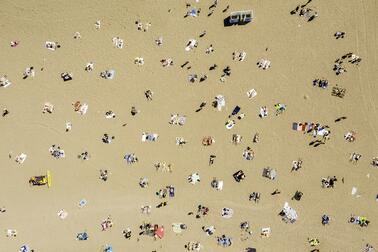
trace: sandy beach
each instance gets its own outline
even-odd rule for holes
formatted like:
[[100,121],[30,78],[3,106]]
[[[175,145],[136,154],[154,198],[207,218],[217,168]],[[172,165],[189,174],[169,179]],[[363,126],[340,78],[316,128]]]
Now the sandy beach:
[[[377,24],[377,0],[352,1],[348,0],[311,1],[298,12],[290,12],[307,1],[212,0],[64,1],[14,1],[4,0],[0,12],[0,75],[11,82],[10,86],[0,87],[0,129],[2,140],[0,147],[0,168],[3,175],[0,193],[0,251],[19,251],[25,244],[35,252],[66,251],[134,251],[159,252],[188,251],[184,246],[190,242],[201,244],[201,251],[247,251],[253,247],[258,251],[368,251],[366,244],[378,250],[378,166],[373,163],[378,154],[378,108],[376,83],[378,79]],[[253,21],[242,25],[225,26],[224,21],[232,11],[253,10]],[[139,226],[145,222],[164,227],[164,237],[142,234]],[[279,215],[287,201],[298,217],[288,223]],[[32,186],[28,180],[34,176],[46,175],[49,170],[52,179],[41,186]],[[156,192],[168,186],[174,186],[174,196],[158,197]],[[275,179],[262,177],[263,169],[269,167],[278,172]],[[212,105],[218,95],[224,96],[225,104],[220,111]],[[351,215],[366,217],[369,223],[350,223]],[[187,120],[181,125],[170,122],[171,116],[178,114]],[[183,223],[187,227],[179,234],[172,230],[172,223]],[[48,149],[54,145],[64,150],[64,157],[57,156]],[[208,213],[196,219],[198,205],[208,207]],[[221,235],[231,238],[232,243],[226,246],[218,245]],[[126,154],[135,154],[138,161],[129,165],[124,158]],[[187,177],[194,173],[199,173],[200,182],[190,184]],[[158,134],[155,140],[141,141],[143,133]],[[241,169],[246,177],[238,183],[232,175]],[[211,187],[213,178],[223,182],[222,191]],[[42,113],[45,102],[54,105],[53,113]],[[158,163],[171,164],[172,172],[154,166]],[[88,104],[88,111],[75,109],[73,103]],[[338,178],[334,186],[321,181],[334,176]],[[332,95],[334,88],[345,88],[345,95]],[[222,208],[232,209],[233,217],[222,216]],[[209,236],[202,227],[215,226],[215,233]],[[115,70],[111,78],[99,76],[105,70]],[[267,227],[271,229],[270,237],[263,237],[260,230]],[[258,192],[261,198],[256,202],[249,199],[252,192]],[[303,160],[302,167],[293,171],[293,161]],[[103,230],[101,224],[109,215],[112,223]],[[209,136],[215,141],[208,146],[203,145],[203,138]],[[197,45],[185,51],[190,39],[196,40]],[[77,235],[84,232],[88,234],[88,240],[78,240]],[[243,137],[240,143],[232,143],[233,134]],[[326,80],[326,86],[320,88],[313,80]],[[141,178],[147,178],[149,183],[144,189],[139,183]],[[28,156],[24,161],[14,161],[22,152]],[[124,238],[123,230],[131,229],[131,239]],[[267,106],[268,116],[259,115],[262,106]],[[141,206],[150,206],[151,213],[141,213]],[[188,143],[176,145],[176,137],[182,137]],[[233,52],[246,54],[242,59],[233,58]],[[53,42],[60,47],[46,48],[46,41]],[[292,198],[297,190],[304,195],[298,200]],[[229,130],[224,126],[230,119],[235,125]],[[321,222],[323,214],[330,218],[328,225]],[[249,98],[247,92],[253,88],[258,94]],[[249,222],[248,230],[239,228],[242,222]],[[319,244],[312,247],[308,239],[317,239]],[[114,42],[118,38],[124,42],[118,49]],[[67,73],[72,80],[64,81],[61,73]],[[244,151],[251,149],[252,157],[245,158]],[[8,230],[18,231],[15,237],[7,235]],[[108,176],[100,178],[100,171],[108,170]],[[195,16],[183,17],[192,10],[197,11]],[[62,209],[68,214],[61,218],[57,213]],[[108,111],[114,112],[115,117],[105,118]],[[84,70],[89,62],[93,62],[93,69]],[[337,39],[335,33],[340,31],[346,34]],[[146,99],[146,90],[151,90],[151,99]],[[209,164],[209,155],[215,155],[213,164]],[[309,13],[317,13],[308,23]],[[190,83],[189,74],[198,76]],[[82,152],[88,152],[87,158],[79,157]],[[112,250],[104,250],[104,245],[111,245]],[[66,129],[66,122],[72,123],[72,128]],[[260,141],[252,141],[257,132]],[[87,205],[78,207],[83,198]],[[231,115],[237,105],[241,110]],[[167,206],[155,207],[166,201]],[[353,186],[358,191],[351,195]]]

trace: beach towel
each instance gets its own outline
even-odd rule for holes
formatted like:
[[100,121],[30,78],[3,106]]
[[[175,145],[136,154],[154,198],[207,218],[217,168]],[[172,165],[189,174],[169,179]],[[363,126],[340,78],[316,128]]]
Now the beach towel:
[[49,49],[50,50],[55,51],[57,47],[57,46],[56,42],[48,41],[46,41],[45,44],[45,48]]
[[85,115],[87,112],[88,108],[88,104],[85,103],[80,106],[78,111],[77,112],[82,115]]
[[283,220],[286,222],[294,223],[297,220],[298,216],[295,210],[289,206],[288,202],[285,202],[282,212],[284,214],[283,216]]
[[220,180],[221,181],[218,181],[216,188],[218,190],[222,190],[223,188],[223,186],[224,182]]
[[220,236],[222,237],[217,237],[217,241],[218,245],[222,246],[223,247],[228,247],[232,245],[232,239],[230,237],[226,237],[225,235]]
[[68,215],[68,213],[63,209],[61,209],[57,214],[60,219],[65,219]]
[[271,233],[271,228],[269,227],[265,227],[267,228],[262,228],[261,231],[261,236],[265,237],[269,237]]
[[228,219],[232,217],[234,212],[233,209],[229,208],[223,208],[221,212],[221,216],[224,218],[227,218]]
[[218,111],[221,111],[223,107],[224,107],[226,103],[225,104],[225,99],[223,95],[218,95],[215,97],[216,103],[216,109],[217,107]]
[[193,48],[197,46],[197,41],[194,39],[190,39],[187,44],[186,49],[185,47],[185,51],[189,51],[193,49]]
[[268,115],[268,111],[266,107],[264,106],[262,107],[260,107],[260,112],[259,116],[262,118],[269,116]]
[[307,123],[305,123],[297,122],[299,123],[295,122],[292,124],[292,129],[298,131],[306,131],[306,129]]
[[80,208],[84,207],[87,203],[87,200],[85,199],[81,199],[79,202],[78,207],[79,205],[79,209]]
[[13,229],[7,229],[6,232],[6,236],[9,237],[16,237],[18,233],[17,230]]
[[143,133],[142,136],[142,142],[146,142],[146,141],[150,142],[154,142],[158,139],[159,135],[155,133]]
[[109,70],[107,70],[100,73],[100,76],[105,79],[113,79],[115,75],[115,70],[111,69]]
[[77,236],[77,240],[81,241],[88,240],[88,238],[89,238],[87,233],[85,232],[81,233],[78,233]]
[[197,17],[198,13],[198,10],[195,8],[191,8],[188,12],[187,14],[192,17]]
[[17,156],[16,157],[15,161],[19,164],[21,164],[26,160],[27,156],[26,154],[22,153]]
[[124,44],[124,43],[123,39],[122,39],[118,37],[113,37],[112,40],[114,47],[119,48],[117,49],[122,49]]
[[254,98],[257,94],[256,90],[254,89],[250,89],[252,90],[247,91],[247,95],[249,99],[250,99]]
[[11,85],[12,83],[5,77],[7,76],[1,76],[0,79],[0,87],[4,87],[5,88]]
[[104,246],[103,252],[113,252],[112,246],[107,244],[107,245]]
[[174,233],[178,234],[182,233],[183,229],[182,230],[181,225],[184,223],[172,223],[172,229]]
[[31,252],[31,248],[27,245],[23,245],[20,249],[19,252]]
[[47,102],[44,104],[44,106],[42,112],[44,113],[49,112],[47,113],[52,113],[54,109],[54,107],[51,103]]
[[234,127],[235,123],[235,121],[233,120],[228,120],[225,125],[227,129],[232,129]]

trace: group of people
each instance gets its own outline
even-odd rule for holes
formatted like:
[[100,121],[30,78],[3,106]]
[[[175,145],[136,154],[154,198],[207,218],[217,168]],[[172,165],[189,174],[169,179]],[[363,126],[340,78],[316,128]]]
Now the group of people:
[[[319,146],[329,140],[331,131],[328,126],[317,123],[296,123],[296,130],[303,131],[315,137],[322,136],[322,140],[316,140],[309,145]],[[338,75],[347,71],[343,66],[344,62],[357,65],[363,60],[353,53],[349,53],[336,60],[333,71]],[[319,14],[313,9],[306,6],[313,0],[308,0],[306,4],[299,5],[289,13],[305,17],[308,22],[314,20]],[[228,117],[225,125],[227,129],[231,129],[246,116],[237,104]],[[140,235],[144,235],[162,238],[159,234],[160,226],[156,224],[144,223],[140,227]],[[279,214],[286,223],[294,223],[297,218],[296,211],[286,203]],[[176,192],[175,186],[169,185],[159,189],[155,193],[160,200],[174,198]],[[168,124],[178,126],[184,126],[187,119],[186,115],[176,113],[169,116]],[[209,207],[199,204],[195,212],[189,212],[188,215],[194,215],[196,219],[205,218],[210,212]],[[335,175],[321,178],[321,188],[334,188],[338,180]],[[216,237],[216,243],[222,247],[230,247],[233,243],[232,237],[223,234]],[[49,149],[49,153],[56,159],[65,158],[65,152],[59,145],[52,145]],[[366,217],[351,215],[349,222],[366,228],[370,222]],[[188,83],[203,82],[208,79],[208,74],[188,74]],[[213,107],[220,111],[226,106],[224,95],[217,95],[212,103]],[[158,162],[154,164],[156,171],[172,172],[172,163]],[[263,169],[262,176],[272,180],[277,179],[277,173],[275,169],[268,167]],[[82,115],[86,113],[88,105],[78,101],[73,103],[74,111]],[[242,153],[242,158],[251,162],[255,157],[255,153],[251,147],[247,146]],[[191,241],[184,245],[186,250],[200,251],[203,247],[200,242]],[[113,228],[113,222],[110,215],[101,222],[101,230],[105,231]],[[217,191],[223,190],[223,181],[214,177],[209,185]],[[139,161],[135,153],[126,153],[124,159],[129,166]],[[247,55],[246,51],[236,51],[231,55],[234,61],[244,61]],[[194,172],[187,177],[187,181],[194,185],[202,181],[198,172]],[[189,39],[184,50],[188,52],[195,50],[198,46],[198,41],[194,39]],[[313,85],[324,89],[328,87],[328,79],[321,78],[313,80]],[[142,132],[142,141],[156,141],[159,134]],[[257,63],[258,68],[265,70],[270,69],[271,63],[268,59],[260,59]],[[212,225],[202,226],[203,231],[208,237],[216,234],[216,227]],[[238,170],[232,175],[236,182],[241,182],[247,178],[243,170]],[[202,10],[193,7],[189,4],[186,16],[197,17]],[[35,67],[30,66],[23,72],[23,79],[35,77]],[[232,218],[234,213],[232,208],[223,207],[220,216],[224,218]],[[227,65],[222,71],[220,79],[222,83],[231,75],[231,67]],[[138,20],[135,23],[139,31],[147,32],[151,26],[149,22],[144,24]],[[252,232],[248,221],[244,221],[239,225],[242,231],[250,236]],[[101,78],[108,79],[114,79],[115,70],[106,70],[100,73]],[[277,116],[283,113],[286,109],[286,105],[282,103],[275,103],[274,108]],[[120,49],[124,48],[124,40],[115,36],[112,40],[114,47]],[[292,163],[291,171],[297,171],[302,168],[303,160],[299,158]],[[110,144],[116,137],[104,132],[101,141],[105,144]],[[211,146],[216,140],[211,136],[205,136],[202,140],[202,146]],[[344,139],[349,142],[354,142],[356,138],[356,132],[350,131],[344,135]],[[249,195],[249,200],[258,203],[262,193],[253,191]],[[56,50],[61,47],[59,43],[47,41],[45,47],[50,50]],[[163,67],[174,66],[172,58],[164,58],[159,61]],[[99,179],[106,182],[110,174],[110,170],[100,170]],[[43,113],[53,113],[55,107],[50,103],[44,103]],[[268,116],[268,110],[267,106],[261,106],[258,115],[261,119]],[[231,142],[236,145],[241,144],[243,137],[238,134],[233,134]],[[73,80],[73,74],[69,72],[64,72],[60,74],[64,82]],[[149,185],[149,179],[143,176],[139,181],[139,186],[146,189]],[[354,163],[358,162],[362,155],[354,152],[350,156],[349,161]],[[175,145],[183,147],[187,142],[184,137],[176,137]],[[148,89],[143,93],[148,101],[153,101],[154,92]],[[321,225],[330,225],[330,217],[325,213],[321,218]],[[0,86],[6,87],[11,84],[5,75],[0,78]],[[127,239],[131,239],[132,235],[131,227],[122,231],[122,235]],[[141,210],[142,214],[151,214],[151,205],[142,205]],[[89,236],[86,232],[77,233],[77,239],[81,241],[87,240]],[[77,156],[82,160],[89,160],[91,156],[86,150]],[[321,242],[316,238],[309,238],[308,241],[311,247],[318,246]],[[112,119],[117,116],[111,109],[105,112],[105,119]],[[296,191],[291,200],[300,201],[303,195],[302,191]],[[144,58],[136,57],[133,63],[139,66],[144,65]],[[94,62],[89,62],[85,67],[85,71],[90,72],[94,70]],[[263,228],[260,235],[268,237],[270,233],[270,228]],[[344,38],[346,32],[335,32],[335,39]],[[257,132],[252,138],[253,143],[260,143],[260,136]],[[211,16],[218,4],[217,0],[209,7]],[[215,153],[209,156],[209,166],[213,165],[216,157]],[[205,50],[205,54],[210,54],[214,52],[213,43]],[[26,158],[26,156],[17,156],[16,163],[23,163]],[[132,116],[137,115],[140,111],[133,106],[130,112]],[[155,40],[156,46],[161,46],[164,38],[160,37]],[[374,167],[378,167],[378,157],[374,157],[371,163]],[[200,112],[208,103],[202,102],[196,112]],[[167,201],[162,201],[156,208],[167,207]],[[66,132],[71,130],[72,122],[66,122]],[[18,232],[10,230],[7,236],[16,236]],[[19,251],[26,252],[33,251],[24,246]],[[208,70],[215,70],[219,65],[213,64]],[[254,93],[247,96],[252,99],[258,93],[253,89]],[[101,23],[97,20],[95,29],[100,29]],[[367,243],[367,251],[372,251],[373,247]],[[271,195],[281,194],[277,188]],[[206,30],[199,35],[200,39],[206,35]],[[6,109],[3,113],[3,117],[10,113]],[[180,67],[182,68],[187,65],[189,60]],[[183,223],[182,230],[188,228]],[[1,208],[0,212],[5,212],[5,208]],[[79,34],[74,38],[80,38]]]

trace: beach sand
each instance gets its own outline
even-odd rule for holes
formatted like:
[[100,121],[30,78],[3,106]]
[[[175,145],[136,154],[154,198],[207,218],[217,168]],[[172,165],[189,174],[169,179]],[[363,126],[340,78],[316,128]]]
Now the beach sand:
[[[259,251],[311,251],[307,237],[318,237],[320,251],[361,251],[367,242],[378,248],[378,203],[374,200],[377,193],[378,170],[370,165],[372,158],[378,155],[377,68],[377,4],[375,0],[353,1],[315,1],[311,3],[320,16],[310,23],[288,13],[300,3],[296,1],[221,0],[211,17],[206,17],[212,1],[187,1],[202,9],[200,16],[183,18],[186,12],[185,1],[162,0],[116,1],[6,1],[0,10],[0,75],[7,75],[13,85],[0,89],[0,109],[7,108],[10,114],[0,119],[2,142],[0,146],[0,168],[4,178],[0,186],[0,205],[8,210],[0,215],[0,251],[16,251],[26,243],[38,252],[61,251],[99,251],[104,244],[112,244],[114,251],[185,251],[184,245],[190,241],[198,241],[204,246],[203,251],[219,251],[215,236],[226,234],[234,239],[229,251],[243,251],[248,247],[254,247]],[[291,130],[292,123],[309,121],[329,125],[332,133],[327,143],[316,148],[308,145],[313,137]],[[255,19],[247,25],[224,27],[223,20],[232,10],[254,10]],[[363,58],[359,66],[347,65],[348,72],[337,77],[332,70],[334,60],[351,51]],[[166,235],[161,240],[139,235],[139,225],[144,221],[165,225]],[[168,185],[175,185],[176,195],[165,208],[154,208],[161,202],[154,192]],[[32,176],[45,174],[48,169],[52,174],[52,187],[29,187],[28,180]],[[297,211],[299,218],[294,224],[284,223],[278,215],[286,201]],[[236,104],[246,116],[229,131],[223,126]],[[366,228],[347,223],[351,214],[367,216],[372,223]],[[209,215],[199,219],[186,215],[200,204],[210,207]],[[239,223],[249,220],[253,234],[247,241],[241,241]],[[335,175],[339,180],[334,189],[321,189],[321,178]],[[49,154],[48,149],[53,143],[65,150],[66,158],[57,160]],[[210,106],[215,96],[220,94],[225,95],[226,107],[220,112]],[[185,126],[169,125],[170,115],[176,113],[188,116]],[[77,101],[86,102],[90,106],[86,115],[75,113],[71,104]],[[186,78],[191,73],[208,74],[208,80],[190,85]],[[173,163],[173,173],[156,172],[154,162]],[[262,177],[262,169],[268,166],[277,169],[278,177],[272,181]],[[325,90],[311,86],[314,78],[327,78],[331,85]],[[189,228],[178,236],[171,231],[172,222],[184,222]],[[142,132],[159,133],[158,142],[141,143]],[[331,88],[337,84],[348,91],[343,99],[331,96]],[[101,231],[100,224],[110,214],[115,224],[109,231]],[[216,191],[209,186],[214,176],[224,181],[224,190]],[[255,158],[251,161],[244,160],[241,153],[248,145],[255,151]],[[265,71],[258,68],[255,63],[262,58],[271,60],[273,66]],[[100,79],[99,72],[112,68],[117,72],[112,80]],[[201,182],[195,185],[187,183],[186,177],[194,171],[200,174]],[[342,138],[348,130],[355,130],[359,137],[351,144]],[[126,153],[136,153],[139,163],[127,165],[123,158]],[[244,62],[232,61],[233,51],[244,51],[248,54]],[[33,65],[37,73],[34,78],[22,79],[24,69]],[[274,116],[274,105],[283,102],[288,108],[281,116]],[[220,84],[221,69],[230,65],[233,74]],[[44,47],[45,41],[58,41],[62,47],[52,52]],[[198,39],[198,47],[189,52],[184,51],[187,41],[192,38]],[[224,206],[234,209],[233,218],[225,219],[219,214]],[[44,114],[40,111],[46,101],[56,106],[53,114]],[[246,173],[246,179],[238,184],[231,175],[241,169]],[[113,48],[112,38],[118,36],[125,40],[124,49]],[[217,233],[207,237],[200,227],[214,224]],[[303,169],[291,173],[292,160],[303,159]],[[249,202],[248,197],[253,190],[262,194],[260,203]],[[355,165],[347,161],[353,151],[362,154],[361,160]],[[147,32],[137,30],[135,20],[152,24]],[[14,157],[23,151],[29,156],[21,166],[14,161]],[[204,136],[214,136],[215,144],[207,147],[200,145]],[[108,169],[111,173],[106,183],[98,178],[100,169]],[[101,138],[105,132],[116,137],[110,145],[102,143]],[[261,120],[258,116],[260,106],[268,106],[269,116]],[[152,205],[152,213],[148,216],[139,213],[141,205]],[[260,238],[261,227],[272,227],[270,238]],[[159,60],[172,57],[175,66],[163,68]],[[60,77],[61,72],[73,72],[73,81],[63,82]],[[175,145],[175,137],[183,136],[189,142],[182,148]],[[232,134],[243,135],[242,143],[236,146],[231,143]],[[85,231],[90,235],[88,241],[76,241],[76,234]],[[148,188],[139,188],[140,177],[148,177],[150,184]],[[126,240],[121,232],[129,226],[133,232],[131,240]],[[323,226],[320,219],[324,213],[331,217],[331,225]],[[76,158],[82,151],[89,151],[91,158],[85,161]],[[246,92],[253,87],[259,93],[254,99],[248,99]],[[301,201],[290,200],[297,189],[304,193]],[[18,237],[6,237],[5,229],[17,229]],[[347,33],[344,39],[336,40],[332,34],[340,30]],[[89,61],[95,62],[94,71],[87,73],[83,69]],[[144,93],[148,88],[154,92],[153,101],[146,101]],[[65,220],[58,219],[57,212],[63,208],[69,213]],[[109,110],[116,112],[116,119],[105,119],[104,113]],[[144,57],[145,64],[139,67],[133,63],[135,57]],[[134,117],[129,113],[132,105],[142,111]],[[164,39],[163,45],[159,47],[153,41],[161,35]],[[257,131],[260,135],[260,143],[252,143],[252,137]],[[358,188],[359,198],[353,197],[350,192],[353,186]],[[209,167],[208,160],[211,154],[217,155],[214,164]],[[211,43],[216,51],[209,55],[204,52]],[[204,100],[208,105],[198,113],[194,112]],[[192,68],[188,70],[179,66],[188,60]],[[65,132],[66,121],[72,122],[72,131]],[[21,43],[13,49],[8,45],[14,39]],[[84,198],[89,202],[79,209],[78,202]],[[101,29],[95,30],[94,22],[101,19]],[[217,70],[207,71],[211,64],[218,64]],[[339,116],[347,116],[346,121],[334,122]],[[73,39],[75,32],[80,32],[82,39]],[[221,12],[229,3],[231,8],[225,13]],[[269,195],[277,188],[282,194]],[[206,36],[198,38],[205,29]]]

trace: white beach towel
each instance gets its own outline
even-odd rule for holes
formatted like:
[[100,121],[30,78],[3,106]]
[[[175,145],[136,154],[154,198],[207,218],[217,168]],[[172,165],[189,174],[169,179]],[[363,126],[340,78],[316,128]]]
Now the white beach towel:
[[247,95],[249,99],[250,99],[254,98],[257,94],[256,90],[254,89],[250,89],[252,90],[247,91]]
[[12,83],[5,77],[7,76],[1,76],[0,79],[0,87],[4,87],[5,88],[11,85]]
[[15,161],[20,164],[21,164],[26,160],[27,156],[26,154],[22,153],[20,154],[17,156],[16,155]]
[[82,115],[85,115],[87,112],[88,108],[88,104],[84,103],[85,104],[82,104],[77,112]]

